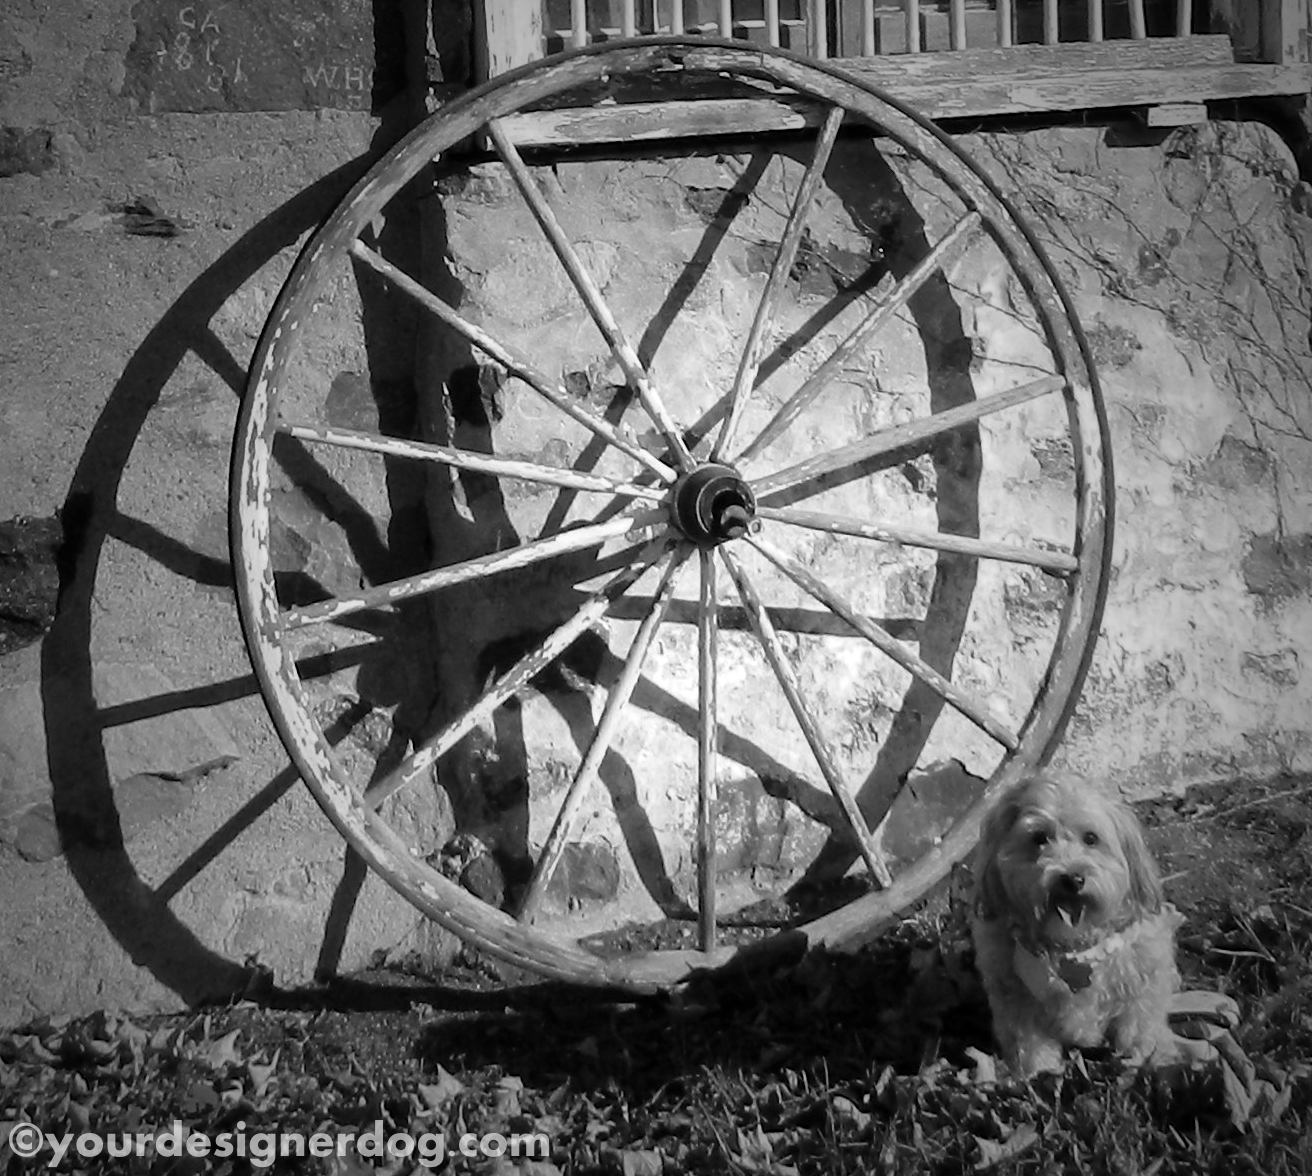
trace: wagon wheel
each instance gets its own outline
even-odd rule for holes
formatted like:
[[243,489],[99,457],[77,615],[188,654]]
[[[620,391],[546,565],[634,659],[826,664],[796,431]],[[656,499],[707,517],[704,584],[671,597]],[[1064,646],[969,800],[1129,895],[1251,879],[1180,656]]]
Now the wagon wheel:
[[[734,958],[717,884],[717,787],[750,760],[762,781],[777,767],[787,822],[813,826],[831,870],[854,863],[867,892],[801,926],[808,942],[838,945],[873,935],[928,892],[975,844],[982,815],[1002,788],[1048,756],[1075,702],[1099,627],[1110,547],[1111,482],[1107,427],[1092,362],[1067,294],[1029,229],[985,173],[927,120],[840,70],[792,55],[706,39],[652,38],[571,52],[510,73],[453,101],[407,136],[367,173],[304,248],[279,295],[254,357],[235,442],[231,486],[231,538],[241,620],[261,689],[281,738],[320,805],[360,857],[423,913],[468,942],[520,967],[572,980],[652,990]],[[742,315],[745,339],[730,361],[695,378],[660,355],[640,354],[611,308],[616,271],[604,290],[553,208],[561,206],[512,142],[513,116],[632,81],[683,87],[692,79],[735,83],[819,126],[794,161],[795,190],[776,218],[777,244]],[[306,600],[280,574],[271,509],[288,445],[348,481],[359,460],[408,462],[505,487],[559,495],[545,525],[540,512],[513,543],[411,575]],[[386,261],[373,234],[398,192],[472,139],[490,144],[487,163],[566,272],[576,320],[593,324],[617,374],[614,386],[583,396],[497,324],[432,292],[414,266]],[[571,583],[573,605],[434,726],[403,736],[389,759],[366,762],[339,742],[301,657],[348,644],[396,605],[465,586],[487,593],[525,569]],[[601,630],[611,665],[609,690],[593,689],[572,767],[529,840],[533,872],[506,911],[449,877],[402,800],[433,789],[433,766],[474,729],[532,696],[542,675]],[[474,355],[569,439],[529,459],[324,422],[313,360],[347,318],[331,308],[364,272]],[[697,946],[611,958],[535,918],[579,821],[600,818],[598,778],[631,724],[655,723],[691,850],[686,888],[699,925]],[[924,247],[914,265],[849,285],[800,325],[781,297],[795,273],[840,127],[923,198]],[[855,763],[900,720],[922,724],[919,746],[968,758],[988,784],[962,803],[949,828],[907,861],[888,848],[889,782],[863,782]],[[942,374],[906,366],[924,321],[913,311],[931,285],[969,310],[950,373],[959,394],[945,403]],[[887,584],[901,566],[902,604],[921,610],[901,627],[870,615],[895,603]],[[948,599],[962,629],[943,649],[918,623],[940,619]],[[835,731],[835,709],[864,706],[864,741]],[[1046,482],[1022,468],[1036,453],[1061,469]],[[992,277],[970,290],[960,261]],[[650,689],[655,661],[669,688]],[[1020,653],[985,655],[997,642]]]

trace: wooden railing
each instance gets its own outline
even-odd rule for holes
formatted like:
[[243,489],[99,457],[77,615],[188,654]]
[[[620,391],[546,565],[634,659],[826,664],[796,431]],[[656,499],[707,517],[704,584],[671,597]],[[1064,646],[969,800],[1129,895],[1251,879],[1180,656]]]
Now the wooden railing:
[[1239,58],[1276,64],[1307,60],[1308,0],[541,0],[537,13],[531,0],[484,6],[489,10],[501,8],[519,24],[535,23],[541,54],[602,40],[657,33],[702,33],[793,49],[818,58],[1008,46],[1025,43],[1060,44],[1226,32],[1232,35]]
[[[1309,45],[1309,0],[476,0],[476,28],[484,77],[568,48],[652,33],[712,35],[791,49],[815,58],[829,58],[856,75],[866,77],[935,118],[1129,108],[1157,127],[1206,120],[1210,101],[1310,93],[1312,87]],[[623,134],[662,138],[701,133],[702,117],[674,102],[669,112],[650,111],[649,130],[636,132],[632,107],[619,120],[606,111],[520,117],[515,131],[524,142],[561,143],[605,141]],[[805,113],[759,114],[742,110],[737,129],[747,132],[793,128]]]

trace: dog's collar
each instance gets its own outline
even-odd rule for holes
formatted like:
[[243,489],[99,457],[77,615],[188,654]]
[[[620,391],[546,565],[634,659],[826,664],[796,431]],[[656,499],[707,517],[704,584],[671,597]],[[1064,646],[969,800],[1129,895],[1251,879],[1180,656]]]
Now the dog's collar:
[[1100,962],[1119,951],[1125,944],[1125,932],[1116,932],[1087,948],[1074,951],[1058,951],[1043,949],[1036,953],[1017,941],[1013,960],[1015,972],[1036,999],[1043,1000],[1052,995],[1067,995],[1084,990],[1092,984],[1095,969]]

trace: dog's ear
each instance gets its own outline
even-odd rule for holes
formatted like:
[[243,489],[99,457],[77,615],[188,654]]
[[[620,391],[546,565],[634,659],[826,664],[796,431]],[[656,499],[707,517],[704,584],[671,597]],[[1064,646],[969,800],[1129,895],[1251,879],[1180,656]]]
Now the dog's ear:
[[1010,902],[1004,887],[998,858],[1004,842],[1014,825],[1019,813],[1018,789],[1003,795],[985,817],[973,859],[975,882],[974,908],[980,919],[991,920],[997,918],[1009,908]]
[[1156,913],[1161,910],[1165,897],[1157,867],[1146,845],[1140,824],[1128,805],[1118,801],[1111,805],[1111,814],[1129,874],[1129,900],[1139,913]]

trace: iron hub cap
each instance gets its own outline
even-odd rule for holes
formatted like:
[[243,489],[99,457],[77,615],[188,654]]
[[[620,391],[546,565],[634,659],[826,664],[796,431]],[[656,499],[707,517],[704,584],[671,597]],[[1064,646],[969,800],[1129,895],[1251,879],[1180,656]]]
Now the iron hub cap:
[[714,546],[741,537],[758,526],[755,516],[756,501],[748,485],[733,467],[717,463],[707,463],[683,476],[673,487],[672,514],[674,523],[690,540],[702,546]]

